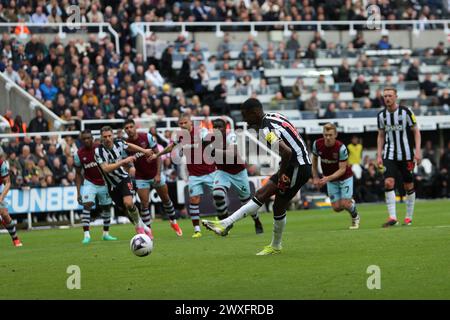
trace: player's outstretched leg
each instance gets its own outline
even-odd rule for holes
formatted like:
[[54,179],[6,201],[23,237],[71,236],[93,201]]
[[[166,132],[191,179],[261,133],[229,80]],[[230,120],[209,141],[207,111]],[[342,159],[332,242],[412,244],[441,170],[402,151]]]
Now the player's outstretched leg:
[[106,241],[113,241],[117,240],[117,238],[109,234],[109,230],[111,221],[111,214],[110,207],[109,205],[107,206],[102,206],[102,214],[101,214],[103,221],[103,234],[102,239]]
[[91,209],[92,205],[84,205],[81,215],[81,219],[84,235],[84,237],[82,241],[82,244],[89,244],[91,240],[90,233],[90,225],[91,213]]
[[[256,234],[261,234],[264,232],[262,224],[259,218],[259,214],[257,210],[256,212],[251,213],[251,216],[254,222],[255,230]],[[250,199],[250,197],[242,199],[240,199],[242,205],[246,204]]]
[[0,220],[1,223],[6,229],[10,235],[12,240],[15,247],[19,247],[23,246],[22,242],[21,241],[17,235],[17,232],[15,223],[9,215],[6,209],[1,209]]
[[255,196],[246,204],[236,211],[230,216],[224,220],[218,221],[203,220],[202,222],[205,227],[219,235],[223,236],[227,234],[226,228],[231,225],[245,217],[250,214],[258,210],[263,204],[259,199]]

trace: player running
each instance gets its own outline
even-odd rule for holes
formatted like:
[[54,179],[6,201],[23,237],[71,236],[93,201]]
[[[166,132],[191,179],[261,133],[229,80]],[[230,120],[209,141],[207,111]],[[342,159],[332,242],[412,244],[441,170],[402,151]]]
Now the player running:
[[[406,216],[404,220],[404,225],[411,225],[413,216],[415,200],[414,178],[413,173],[415,163],[419,165],[422,157],[421,150],[421,134],[417,124],[415,116],[411,109],[397,104],[397,90],[391,86],[384,88],[384,95],[385,109],[379,112],[377,117],[378,127],[377,150],[377,162],[379,167],[385,167],[384,177],[385,193],[386,202],[389,215],[388,221],[381,226],[386,227],[397,226],[396,205],[395,180],[397,173],[400,173],[403,179],[404,187],[407,195],[406,200]],[[414,138],[415,148],[413,149],[412,142]]]
[[[328,193],[331,200],[333,211],[338,212],[343,210],[347,210],[351,216],[352,222],[350,229],[359,229],[360,218],[357,211],[355,202],[352,198],[353,194],[353,173],[348,163],[348,151],[346,146],[341,141],[337,140],[337,130],[335,125],[331,123],[327,123],[323,128],[323,138],[314,141],[312,148],[312,172],[314,184],[320,188],[326,184]],[[318,157],[320,157],[323,177],[319,178],[318,167]]]
[[[218,213],[219,221],[229,217],[227,201],[227,193],[230,187],[233,187],[237,192],[242,205],[248,202],[251,198],[250,186],[247,171],[244,162],[238,155],[237,140],[236,134],[232,132],[227,133],[226,122],[220,118],[213,121],[213,127],[215,131],[215,138],[222,138],[221,142],[217,141],[212,145],[215,147],[215,156],[217,169],[214,181],[213,197]],[[258,216],[258,211],[251,214],[254,221],[256,234],[263,234],[263,227]],[[231,229],[232,225],[227,228]]]
[[0,161],[0,221],[2,225],[6,228],[12,239],[14,247],[19,247],[24,246],[17,235],[16,227],[15,223],[12,219],[8,212],[7,205],[5,199],[9,191],[11,186],[11,182],[9,174],[9,163],[1,158]]
[[130,156],[126,157],[126,150],[129,149],[136,152],[140,152],[149,157],[153,152],[149,149],[144,149],[131,143],[127,143],[122,140],[114,140],[113,134],[113,130],[110,126],[101,127],[101,135],[102,143],[95,148],[94,157],[102,174],[104,179],[107,183],[109,193],[116,207],[123,211],[128,215],[135,226],[137,233],[144,233],[153,239],[152,230],[145,225],[140,217],[139,212],[133,201],[134,191],[133,185],[128,173],[123,167],[130,165],[136,160],[136,156]]
[[277,150],[281,158],[280,167],[278,172],[272,176],[268,182],[256,192],[255,196],[246,204],[227,218],[221,221],[213,221],[203,220],[202,222],[205,227],[220,235],[224,234],[228,226],[241,219],[247,215],[258,210],[271,196],[275,195],[274,205],[273,203],[274,224],[272,242],[256,255],[268,255],[281,253],[282,247],[282,234],[286,224],[286,212],[291,200],[308,180],[311,176],[311,163],[305,143],[295,128],[283,115],[276,113],[271,113],[265,114],[261,102],[257,99],[251,98],[242,103],[241,110],[244,119],[252,128],[259,127],[263,131],[266,142]]
[[[141,218],[146,225],[151,229],[151,215],[149,211],[149,199],[150,187],[154,187],[162,201],[164,210],[170,220],[170,225],[178,236],[182,236],[182,231],[177,222],[175,216],[175,210],[168,193],[168,188],[164,176],[161,176],[161,163],[160,158],[153,160],[146,158],[144,154],[139,152],[138,153],[127,150],[127,154],[136,156],[136,162],[134,163],[135,171],[135,178],[138,196],[141,202]],[[127,142],[132,143],[146,149],[152,149],[156,154],[158,151],[157,144],[150,133],[138,133],[133,119],[127,119],[124,124],[124,129],[128,137]]]
[[83,210],[81,216],[84,234],[83,244],[89,244],[91,240],[90,233],[90,226],[91,212],[97,200],[101,210],[101,216],[103,220],[103,234],[102,239],[106,241],[113,241],[118,239],[110,235],[109,232],[111,217],[111,207],[112,201],[108,193],[108,189],[100,172],[97,164],[94,158],[94,151],[97,146],[93,142],[93,137],[90,130],[84,130],[80,136],[83,145],[74,156],[74,161],[76,169],[76,185],[79,204],[83,206]]
[[189,213],[194,229],[193,239],[202,237],[200,223],[200,212],[199,207],[204,188],[208,188],[213,192],[214,175],[216,168],[212,156],[208,160],[203,157],[206,153],[205,148],[211,144],[211,140],[207,140],[208,132],[207,128],[195,128],[189,114],[183,114],[179,117],[178,124],[181,129],[176,139],[163,150],[153,155],[152,160],[164,154],[169,153],[177,146],[180,146],[187,158],[187,168],[189,176],[188,186],[190,195],[189,202]]

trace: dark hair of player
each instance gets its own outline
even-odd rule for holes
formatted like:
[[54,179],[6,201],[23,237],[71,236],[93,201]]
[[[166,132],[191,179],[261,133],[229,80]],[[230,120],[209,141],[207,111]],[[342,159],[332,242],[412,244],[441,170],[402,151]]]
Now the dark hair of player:
[[135,125],[135,121],[132,119],[129,119],[125,120],[125,121],[123,125],[123,129],[124,127],[125,129],[126,125],[131,124]]
[[252,110],[257,109],[262,110],[263,108],[262,104],[261,103],[258,99],[253,98],[249,98],[241,105],[241,109],[246,110]]

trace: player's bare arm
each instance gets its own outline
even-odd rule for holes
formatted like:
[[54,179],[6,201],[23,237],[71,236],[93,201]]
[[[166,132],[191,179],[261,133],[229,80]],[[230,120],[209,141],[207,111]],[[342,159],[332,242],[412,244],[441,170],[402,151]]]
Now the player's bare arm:
[[81,206],[82,203],[81,194],[81,185],[83,184],[84,178],[81,171],[81,168],[76,168],[76,174],[75,181],[77,192],[77,198],[78,202]]
[[379,167],[383,165],[382,152],[385,140],[385,130],[381,129],[378,130],[377,143],[377,163]]
[[319,179],[318,168],[318,157],[313,154],[312,155],[312,170],[313,184],[318,187],[319,185],[320,177]]
[[2,203],[3,202],[11,187],[11,181],[9,175],[3,178],[4,186],[3,190],[0,196],[0,203]]
[[415,148],[414,159],[417,165],[419,165],[420,164],[422,159],[421,142],[421,134],[420,130],[417,125],[416,125],[411,128],[412,132],[413,131],[415,142]]
[[150,149],[145,149],[139,146],[132,143],[127,143],[130,150],[134,152],[140,152],[144,154],[148,157],[152,157],[151,156],[153,153],[154,152]]
[[151,160],[156,159],[160,157],[165,154],[169,153],[174,149],[176,145],[175,143],[171,143],[165,148],[161,151],[156,153],[153,153],[150,157]]

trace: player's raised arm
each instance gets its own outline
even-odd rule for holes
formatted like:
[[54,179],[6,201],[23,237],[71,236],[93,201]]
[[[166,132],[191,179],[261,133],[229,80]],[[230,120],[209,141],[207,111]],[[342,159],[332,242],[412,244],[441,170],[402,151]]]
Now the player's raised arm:
[[128,147],[131,151],[138,152],[140,152],[150,157],[152,156],[153,152],[151,149],[145,149],[139,146],[132,143],[127,143]]
[[172,142],[165,148],[161,151],[156,153],[154,153],[149,157],[152,159],[156,159],[160,157],[165,154],[169,153],[174,149],[177,144],[174,142]]
[[99,149],[97,147],[95,150],[95,155],[94,157],[96,161],[102,170],[107,173],[111,172],[118,169],[122,166],[132,163],[136,160],[136,156],[130,156],[114,163],[108,163],[107,160],[102,157],[99,153]]

